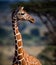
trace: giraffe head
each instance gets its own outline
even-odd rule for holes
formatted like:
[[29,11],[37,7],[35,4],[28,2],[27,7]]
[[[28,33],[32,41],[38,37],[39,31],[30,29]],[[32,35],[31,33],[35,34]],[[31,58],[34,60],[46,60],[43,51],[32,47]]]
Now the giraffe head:
[[24,10],[24,7],[19,6],[19,7],[15,12],[15,14],[17,18],[17,20],[24,20],[28,21],[32,23],[34,23],[34,18],[30,15]]

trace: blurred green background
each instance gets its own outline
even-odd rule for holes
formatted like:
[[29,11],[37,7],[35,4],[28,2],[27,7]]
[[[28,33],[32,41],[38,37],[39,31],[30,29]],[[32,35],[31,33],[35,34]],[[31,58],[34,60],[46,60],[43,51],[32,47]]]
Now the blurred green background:
[[24,46],[25,50],[31,55],[35,56],[37,58],[41,61],[42,65],[56,65],[56,52],[55,54],[56,50],[56,45],[55,47],[56,41],[56,0],[0,0],[0,65],[12,65],[13,58],[14,54],[14,44],[15,46],[13,33],[12,26],[11,17],[12,11],[16,8],[21,5],[22,6],[24,6],[26,11],[31,15],[32,15],[33,18],[34,16],[35,22],[34,24],[33,24],[26,21],[20,22],[18,24],[20,31],[22,35]]

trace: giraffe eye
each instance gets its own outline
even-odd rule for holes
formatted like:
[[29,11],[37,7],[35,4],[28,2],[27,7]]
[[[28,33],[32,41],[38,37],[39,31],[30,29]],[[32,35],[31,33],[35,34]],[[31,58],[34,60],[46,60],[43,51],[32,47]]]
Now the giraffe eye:
[[26,13],[21,13],[21,15],[24,15]]

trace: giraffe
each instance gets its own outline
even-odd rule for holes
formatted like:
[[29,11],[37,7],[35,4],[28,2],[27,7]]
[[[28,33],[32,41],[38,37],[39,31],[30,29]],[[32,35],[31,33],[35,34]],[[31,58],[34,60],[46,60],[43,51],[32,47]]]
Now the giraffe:
[[20,6],[16,9],[18,10],[15,10],[12,14],[12,26],[14,34],[15,42],[15,51],[13,60],[13,64],[11,65],[41,65],[40,61],[34,57],[29,55],[24,49],[23,46],[22,37],[20,32],[18,28],[18,24],[17,24],[19,20],[23,20],[30,21],[32,23],[34,23],[34,18],[30,15],[24,10],[24,7]]

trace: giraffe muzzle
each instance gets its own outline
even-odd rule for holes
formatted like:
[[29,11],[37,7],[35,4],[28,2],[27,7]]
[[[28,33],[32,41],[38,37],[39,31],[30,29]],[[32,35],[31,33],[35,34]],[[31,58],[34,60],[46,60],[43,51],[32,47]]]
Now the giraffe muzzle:
[[35,21],[34,18],[30,18],[32,19],[28,20],[32,23],[36,22]]

